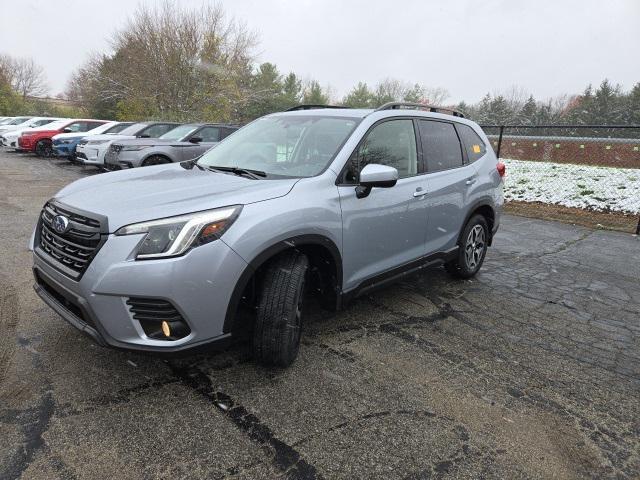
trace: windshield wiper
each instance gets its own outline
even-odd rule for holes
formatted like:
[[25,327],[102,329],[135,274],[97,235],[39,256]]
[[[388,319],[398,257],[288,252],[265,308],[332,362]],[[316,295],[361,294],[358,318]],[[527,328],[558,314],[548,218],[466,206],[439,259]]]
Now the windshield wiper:
[[238,175],[245,175],[251,178],[256,179],[267,177],[267,173],[263,171],[250,169],[246,169],[237,167],[217,166],[208,166],[207,169],[215,171],[229,172]]

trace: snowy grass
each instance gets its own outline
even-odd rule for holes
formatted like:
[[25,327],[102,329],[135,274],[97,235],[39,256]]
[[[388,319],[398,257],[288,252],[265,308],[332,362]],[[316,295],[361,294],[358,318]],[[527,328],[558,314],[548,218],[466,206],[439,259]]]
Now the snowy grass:
[[502,159],[507,167],[507,175],[505,181],[505,200],[515,200],[529,202],[541,202],[601,211],[616,211],[636,214],[640,213],[640,169],[631,169],[564,164],[506,159]]

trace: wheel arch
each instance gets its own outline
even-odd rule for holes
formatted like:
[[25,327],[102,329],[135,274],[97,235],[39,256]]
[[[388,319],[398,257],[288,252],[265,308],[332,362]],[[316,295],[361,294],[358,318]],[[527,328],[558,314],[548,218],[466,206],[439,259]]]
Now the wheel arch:
[[165,159],[170,163],[176,163],[176,161],[170,157],[170,156],[163,152],[159,152],[155,151],[157,152],[152,152],[147,154],[140,162],[140,166],[144,166],[144,164],[149,158],[154,157],[161,157]]
[[264,268],[269,261],[284,251],[291,249],[297,249],[305,253],[309,258],[312,269],[316,269],[325,278],[330,277],[327,287],[331,291],[323,293],[334,294],[336,298],[330,298],[329,301],[334,308],[339,308],[339,300],[341,296],[343,273],[342,258],[338,247],[328,236],[317,234],[304,234],[290,237],[279,241],[264,249],[250,260],[237,281],[227,306],[223,329],[223,333],[232,332],[236,326],[236,316],[243,300],[247,298],[248,294],[254,295],[255,284]]
[[472,205],[472,206],[467,213],[463,223],[462,224],[457,243],[459,243],[465,227],[469,221],[474,215],[479,214],[485,217],[489,228],[487,245],[491,246],[493,238],[493,229],[495,222],[496,213],[492,202],[485,200],[481,200]]

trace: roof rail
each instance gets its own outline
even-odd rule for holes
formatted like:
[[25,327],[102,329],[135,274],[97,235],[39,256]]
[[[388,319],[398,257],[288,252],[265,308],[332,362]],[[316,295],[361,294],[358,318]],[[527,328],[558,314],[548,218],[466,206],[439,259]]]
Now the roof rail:
[[463,118],[465,117],[463,113],[453,109],[449,108],[418,103],[408,102],[391,102],[383,104],[374,111],[390,110],[401,109],[424,110],[431,112],[438,113],[442,113],[449,114],[454,116]]
[[350,107],[340,106],[329,105],[311,104],[302,104],[290,108],[286,110],[287,112],[292,111],[306,110],[317,109],[345,109]]

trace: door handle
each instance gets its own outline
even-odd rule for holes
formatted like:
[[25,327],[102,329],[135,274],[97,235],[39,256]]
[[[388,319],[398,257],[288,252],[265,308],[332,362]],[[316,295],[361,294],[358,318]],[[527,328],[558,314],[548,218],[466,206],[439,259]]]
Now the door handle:
[[476,181],[476,179],[474,178],[469,178],[471,179],[467,179],[465,183],[467,185],[473,185]]
[[418,187],[414,193],[413,192],[413,197],[423,197],[425,194],[426,196],[426,191],[424,191],[422,187]]

